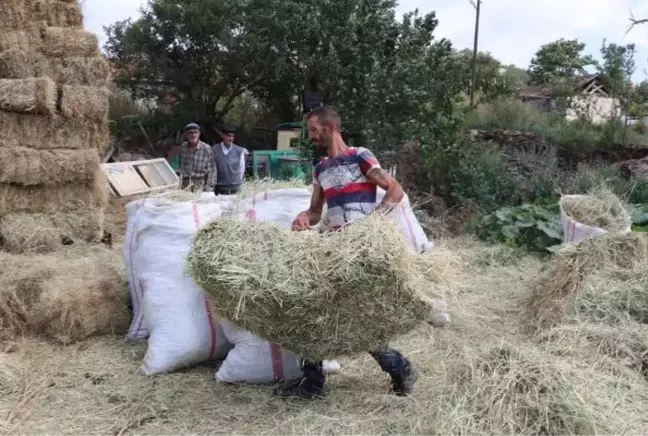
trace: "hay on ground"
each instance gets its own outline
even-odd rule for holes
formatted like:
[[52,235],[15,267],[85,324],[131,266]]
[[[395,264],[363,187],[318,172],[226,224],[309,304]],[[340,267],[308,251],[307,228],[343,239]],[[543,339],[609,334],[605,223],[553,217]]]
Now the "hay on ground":
[[604,188],[592,191],[588,196],[564,196],[561,200],[561,205],[567,216],[578,222],[591,226],[601,228],[610,232],[623,232],[630,228],[632,221],[624,203],[613,193],[609,190]]
[[38,149],[95,149],[102,153],[110,147],[110,136],[108,126],[106,122],[101,123],[82,119],[66,118],[58,116],[27,115],[0,111],[0,148],[7,147],[26,147]]
[[68,28],[54,27],[47,27],[43,32],[43,38],[40,50],[48,56],[57,57],[94,57],[99,55],[97,35],[83,30],[77,30]]
[[586,281],[594,271],[623,275],[639,269],[645,269],[648,261],[648,235],[641,233],[619,234],[609,233],[582,241],[578,246],[565,248],[559,251],[546,272],[541,275],[532,285],[532,292],[528,307],[530,320],[535,328],[544,329],[554,327],[565,317],[566,313],[572,310],[577,299],[582,295]]
[[9,184],[0,184],[0,215],[15,213],[56,213],[73,211],[79,209],[105,209],[108,199],[108,186],[103,174],[99,171],[94,180],[87,184],[77,184],[71,183],[49,186],[24,186]]
[[15,49],[6,51],[0,52],[0,77],[10,79],[24,79],[32,77],[39,77],[49,75],[50,68],[47,58],[38,52]]
[[10,148],[2,147],[0,151],[0,160],[3,164],[0,168],[0,183],[10,183],[28,186],[35,185],[51,185],[71,182],[84,183],[92,181],[100,167],[100,160],[97,150],[41,150],[22,147]]
[[51,214],[10,214],[0,217],[0,248],[8,252],[16,254],[35,253],[47,253],[59,249],[64,245],[84,243],[99,243],[103,237],[104,212],[101,208],[97,210],[76,210],[68,212],[62,212]]
[[61,252],[39,256],[25,256],[0,253],[0,331],[5,340],[27,335],[41,335],[64,344],[73,343],[94,335],[126,331],[129,325],[128,296],[122,269],[116,266],[121,259],[118,253],[99,247],[90,246],[77,251]]
[[42,114],[46,115],[53,114],[56,108],[57,100],[57,91],[55,83],[50,78],[42,77],[44,78],[24,79],[0,79],[0,110],[20,113],[33,114]]
[[82,86],[63,85],[61,89],[61,112],[65,117],[74,118],[85,118],[99,121],[106,120],[108,116],[109,104],[109,91],[105,88],[97,88]]
[[[378,348],[390,340],[417,327],[427,314],[430,307],[423,300],[425,291],[430,285],[421,275],[424,271],[431,280],[435,276],[421,266],[422,259],[408,252],[407,243],[393,219],[380,216],[371,216],[339,232],[328,234],[289,232],[269,222],[241,222],[228,219],[214,220],[198,233],[187,261],[189,271],[208,294],[215,312],[243,328],[308,358],[317,359],[357,353]],[[442,277],[444,270],[432,264],[427,267]]]

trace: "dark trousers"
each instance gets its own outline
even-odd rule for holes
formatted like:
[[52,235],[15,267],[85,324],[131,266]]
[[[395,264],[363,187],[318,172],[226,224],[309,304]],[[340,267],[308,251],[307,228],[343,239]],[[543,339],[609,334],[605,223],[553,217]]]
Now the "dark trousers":
[[192,178],[186,177],[182,178],[181,183],[181,188],[190,190],[192,192],[198,192],[202,191],[206,183],[207,178],[206,176],[202,178]]
[[[386,346],[378,350],[373,351],[369,353],[377,362],[383,371],[389,374],[392,378],[397,377],[406,377],[410,367],[410,363],[399,351]],[[302,360],[302,368],[304,377],[311,380],[317,384],[323,386],[326,378],[323,369],[323,361],[314,361]]]
[[239,192],[239,186],[235,186],[217,185],[216,186],[214,190],[215,195],[233,195]]

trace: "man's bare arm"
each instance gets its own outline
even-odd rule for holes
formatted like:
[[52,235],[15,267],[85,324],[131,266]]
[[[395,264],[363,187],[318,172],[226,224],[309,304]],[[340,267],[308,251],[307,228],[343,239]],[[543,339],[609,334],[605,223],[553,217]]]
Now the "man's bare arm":
[[404,192],[399,182],[397,181],[388,173],[383,169],[378,167],[369,171],[367,175],[368,180],[376,184],[386,191],[386,193],[382,201],[375,210],[380,211],[389,212],[401,202],[404,196]]
[[321,219],[324,204],[325,200],[324,193],[322,187],[318,185],[313,185],[313,193],[311,199],[311,203],[309,209],[305,212],[308,214],[310,225],[313,226],[319,223]]

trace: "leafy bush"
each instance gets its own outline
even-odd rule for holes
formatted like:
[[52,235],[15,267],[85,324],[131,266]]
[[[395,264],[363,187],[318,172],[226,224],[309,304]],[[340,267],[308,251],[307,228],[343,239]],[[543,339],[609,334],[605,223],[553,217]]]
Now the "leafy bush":
[[483,217],[476,229],[477,236],[486,241],[494,243],[504,243],[508,245],[522,247],[532,251],[542,251],[551,246],[559,244],[562,240],[562,228],[559,216],[559,209],[557,204],[545,206],[529,204],[525,204],[517,207],[506,207]]
[[519,204],[520,200],[519,187],[520,180],[515,174],[511,173],[504,155],[501,151],[490,149],[481,149],[478,145],[464,151],[463,156],[458,162],[455,168],[447,168],[451,198],[454,204],[463,204],[471,202],[478,206],[483,212],[491,212],[505,205]]

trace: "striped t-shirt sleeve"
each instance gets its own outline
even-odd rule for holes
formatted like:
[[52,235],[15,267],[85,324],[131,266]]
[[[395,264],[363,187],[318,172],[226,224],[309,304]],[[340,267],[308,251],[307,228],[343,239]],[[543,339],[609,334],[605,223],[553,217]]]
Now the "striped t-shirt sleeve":
[[360,168],[362,172],[365,176],[372,170],[376,168],[380,168],[380,164],[374,154],[369,150],[365,148],[359,148],[357,154],[358,159]]

